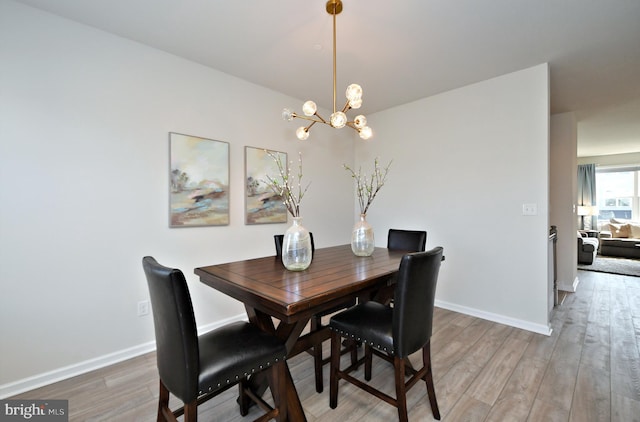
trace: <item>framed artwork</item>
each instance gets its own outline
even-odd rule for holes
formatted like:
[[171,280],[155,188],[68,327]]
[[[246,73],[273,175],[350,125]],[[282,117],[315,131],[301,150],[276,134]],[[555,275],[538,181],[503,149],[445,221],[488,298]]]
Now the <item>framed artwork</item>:
[[275,194],[268,186],[266,182],[268,175],[274,178],[279,177],[279,171],[276,163],[269,153],[273,154],[276,157],[286,166],[287,160],[287,154],[283,152],[273,151],[262,148],[258,148],[245,146],[245,224],[249,225],[256,224],[287,223],[287,211],[282,201],[281,196]]
[[216,226],[229,224],[229,143],[215,140],[169,132],[170,154],[170,227]]

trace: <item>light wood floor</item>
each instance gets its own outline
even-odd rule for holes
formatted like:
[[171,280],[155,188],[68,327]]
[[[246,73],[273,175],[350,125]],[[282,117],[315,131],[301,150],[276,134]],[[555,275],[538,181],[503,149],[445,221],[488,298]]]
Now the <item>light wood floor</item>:
[[[553,321],[553,334],[549,337],[441,309],[436,309],[432,345],[433,368],[436,392],[443,421],[599,421],[640,421],[640,278],[579,271],[580,284],[576,293],[567,295],[563,304],[556,309]],[[15,398],[52,399],[69,399],[70,421],[155,421],[158,382],[153,353],[122,363],[20,395]],[[302,354],[288,362],[309,421],[397,421],[395,409],[350,385],[341,382],[338,409],[330,410],[328,403],[328,367],[324,367],[325,393],[315,394],[311,356]],[[201,407],[199,419],[229,422],[252,420],[258,414],[255,409],[244,419],[238,415],[234,388]],[[408,394],[410,421],[432,421],[425,385],[418,384]],[[373,382],[394,391],[390,365],[374,357]]]

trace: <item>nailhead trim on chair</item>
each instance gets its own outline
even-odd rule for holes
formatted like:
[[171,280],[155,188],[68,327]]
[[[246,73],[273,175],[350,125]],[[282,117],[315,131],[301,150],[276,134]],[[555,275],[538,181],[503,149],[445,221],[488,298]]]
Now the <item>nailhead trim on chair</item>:
[[370,342],[366,340],[362,340],[360,337],[356,338],[357,337],[353,334],[349,333],[342,330],[338,330],[333,328],[334,327],[330,327],[329,326],[330,330],[338,332],[342,337],[349,337],[354,340],[364,342],[362,343],[367,344],[370,346],[389,354],[394,355],[394,351],[393,350],[389,350],[385,347],[379,344],[377,346],[374,342]]
[[[246,371],[243,376],[235,375],[235,380],[234,382],[238,381],[241,378],[245,378],[249,375]],[[265,367],[264,366],[268,367],[271,366],[271,362],[266,362],[266,364],[264,365],[259,365],[259,369],[261,370]],[[217,385],[216,389],[221,388],[223,383],[217,383]],[[211,386],[208,387],[208,392],[211,392],[215,389]],[[253,368],[251,370],[251,374],[255,373],[257,369]],[[226,382],[227,385],[231,383],[231,379],[227,379]],[[198,394],[200,395],[204,394],[204,390],[200,390]],[[276,363],[280,361],[280,359],[276,358],[274,363]],[[286,356],[285,355],[282,359],[282,360],[286,360]]]

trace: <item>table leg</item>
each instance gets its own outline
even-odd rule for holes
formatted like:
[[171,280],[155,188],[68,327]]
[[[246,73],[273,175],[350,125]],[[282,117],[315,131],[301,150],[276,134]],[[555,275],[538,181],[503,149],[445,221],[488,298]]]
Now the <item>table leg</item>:
[[[249,320],[263,330],[272,333],[285,341],[287,352],[289,354],[306,325],[307,321],[299,321],[294,324],[287,324],[280,322],[276,328],[271,317],[249,306],[245,306]],[[281,402],[287,403],[288,420],[293,421],[306,421],[303,409],[288,366],[287,365],[285,381],[287,394],[285,398],[280,398]],[[265,391],[267,387],[267,377],[260,373],[250,379],[251,387],[255,394],[261,396]]]

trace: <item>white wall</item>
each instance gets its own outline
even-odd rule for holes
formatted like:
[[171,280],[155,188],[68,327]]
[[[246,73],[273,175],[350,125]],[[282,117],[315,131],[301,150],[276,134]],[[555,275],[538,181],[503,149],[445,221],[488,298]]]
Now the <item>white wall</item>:
[[[165,264],[184,269],[193,296],[198,324],[207,327],[244,315],[242,306],[233,300],[200,284],[191,269],[198,266],[272,254],[272,234],[284,232],[286,225],[243,225],[244,145],[287,151],[293,157],[302,150],[306,177],[313,182],[303,204],[304,224],[313,231],[318,248],[348,242],[355,215],[351,181],[341,164],[355,162],[352,138],[356,138],[357,162],[369,166],[375,156],[394,161],[389,180],[368,215],[376,231],[378,246],[385,246],[387,228],[427,228],[429,246],[444,245],[446,257],[438,290],[439,305],[543,333],[546,329],[546,255],[548,224],[548,80],[546,64],[368,116],[376,138],[364,144],[350,130],[338,131],[318,126],[307,143],[295,141],[295,124],[280,120],[282,106],[300,107],[300,101],[133,42],[6,0],[0,2],[0,259],[0,337],[0,397],[145,351],[154,345],[151,317],[136,317],[136,303],[148,296],[140,261],[143,255],[152,254]],[[227,141],[231,146],[231,223],[227,227],[168,229],[168,132],[172,131]],[[538,216],[524,217],[521,212],[523,203],[537,203]]]
[[[356,144],[356,162],[369,170],[376,155],[384,163],[394,160],[389,180],[369,212],[368,219],[376,231],[377,246],[386,245],[386,233],[389,228],[426,229],[428,233],[427,247],[443,246],[446,259],[442,266],[437,293],[437,303],[442,306],[540,332],[548,332],[547,298],[548,190],[549,113],[548,104],[548,67],[544,64],[397,107],[371,116],[375,123],[375,142],[366,145]],[[522,216],[522,205],[531,203],[537,204],[537,216]]]
[[574,113],[562,113],[551,116],[550,192],[551,196],[550,217],[550,225],[556,225],[558,230],[557,253],[558,286],[563,291],[575,291],[578,283],[577,272],[577,248],[576,244],[577,228],[577,217],[575,209],[577,194],[577,128]]
[[[241,304],[201,284],[193,272],[193,267],[273,254],[273,234],[283,233],[286,224],[244,226],[244,145],[287,151],[295,161],[298,149],[303,152],[305,178],[313,182],[302,206],[305,225],[314,232],[318,247],[348,242],[353,221],[352,184],[341,163],[354,161],[350,132],[314,127],[313,141],[301,143],[295,138],[295,124],[283,121],[280,116],[283,106],[299,107],[302,102],[182,59],[9,1],[1,0],[0,7],[0,277],[2,284],[0,312],[0,394],[9,383],[55,370],[52,376],[72,374],[79,362],[125,357],[153,344],[152,317],[136,317],[136,303],[149,297],[140,261],[144,255],[152,255],[166,265],[182,268],[189,282],[199,325],[213,324],[245,314]],[[230,226],[168,229],[168,132],[172,131],[230,142],[231,221]]]

